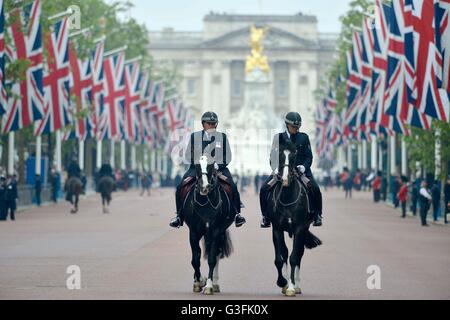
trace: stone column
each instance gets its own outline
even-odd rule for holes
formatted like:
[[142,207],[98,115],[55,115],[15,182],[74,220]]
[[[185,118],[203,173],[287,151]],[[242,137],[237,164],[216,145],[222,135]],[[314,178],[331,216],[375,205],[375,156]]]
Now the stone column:
[[211,100],[212,80],[212,76],[211,63],[205,61],[202,65],[202,79],[203,97],[202,101],[203,103],[202,108],[203,112],[208,111],[211,106]]

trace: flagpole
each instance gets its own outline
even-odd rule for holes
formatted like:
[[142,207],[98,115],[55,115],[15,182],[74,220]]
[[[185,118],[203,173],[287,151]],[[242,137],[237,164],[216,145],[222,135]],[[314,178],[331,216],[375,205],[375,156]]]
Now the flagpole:
[[360,143],[359,142],[357,147],[358,155],[358,168],[356,169],[362,169],[363,165],[363,157],[362,152],[363,154],[362,148],[362,144]]
[[84,146],[85,144],[83,140],[79,140],[79,166],[82,171],[84,171],[84,165],[85,167],[84,158]]
[[378,152],[377,143],[377,139],[375,135],[372,136],[371,147],[371,167],[374,172],[378,171]]
[[136,169],[136,145],[134,144],[132,144],[131,149],[131,168],[134,172]]
[[96,160],[97,169],[99,170],[101,168],[102,164],[102,140],[98,139],[97,142],[97,149]]
[[393,134],[390,138],[390,172],[391,176],[395,176],[397,174],[396,161],[396,138],[396,134]]
[[62,152],[61,136],[61,132],[62,131],[58,130],[56,132],[56,170],[58,173],[62,173],[62,157],[61,150]]
[[36,137],[36,156],[35,171],[36,175],[41,175],[41,170],[42,170],[41,166],[42,150],[42,138],[40,135]]
[[112,138],[110,142],[110,163],[112,168],[115,169],[115,142],[113,138]]
[[8,175],[11,175],[11,177],[14,173],[14,163],[15,147],[14,142],[15,138],[15,134],[14,132],[10,132],[8,136]]
[[367,170],[368,166],[367,165],[367,140],[363,140],[362,145],[362,168],[363,170]]
[[403,137],[402,140],[401,145],[402,161],[402,174],[403,176],[407,176],[408,172],[408,161],[406,144],[405,137]]
[[125,140],[121,140],[121,168],[122,170],[126,170],[126,154],[125,156],[126,150],[126,145]]
[[347,166],[350,171],[354,170],[353,169],[353,157],[352,146],[350,142],[347,147]]

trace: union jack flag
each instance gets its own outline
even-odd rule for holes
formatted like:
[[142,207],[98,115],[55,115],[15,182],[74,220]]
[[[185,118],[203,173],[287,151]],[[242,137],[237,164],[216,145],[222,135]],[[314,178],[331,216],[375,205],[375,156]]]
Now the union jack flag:
[[13,23],[8,29],[12,45],[6,48],[7,57],[10,61],[29,60],[30,64],[22,81],[14,83],[6,83],[10,87],[11,95],[8,100],[7,109],[7,113],[3,120],[3,133],[6,133],[30,126],[34,122],[42,118],[44,109],[43,72],[43,62],[42,37],[40,20],[41,14],[41,0],[36,0],[32,3],[25,6],[21,9],[14,10],[11,15],[14,19]]
[[93,83],[92,88],[92,100],[93,104],[94,114],[92,119],[94,128],[94,134],[96,138],[101,140],[100,130],[98,129],[106,126],[106,118],[104,110],[104,74],[103,70],[104,62],[103,56],[104,52],[104,37],[96,43],[94,51],[92,55],[92,73],[93,71],[92,79]]
[[4,28],[5,24],[4,9],[4,5],[3,0],[0,0],[0,116],[6,113],[7,97],[5,87],[5,49]]
[[139,137],[139,122],[138,120],[140,115],[139,111],[141,99],[141,95],[140,88],[142,79],[139,64],[136,62],[126,64],[125,69],[125,84],[126,88],[125,105],[125,135],[126,139],[130,142],[137,142]]
[[163,83],[156,83],[153,92],[153,96],[151,105],[150,109],[151,119],[153,134],[155,138],[154,143],[158,144],[162,143],[163,127],[163,120],[165,116],[165,89]]
[[395,0],[393,3],[393,8],[391,12],[390,21],[387,74],[387,87],[385,95],[385,103],[387,107],[387,113],[394,117],[394,125],[393,130],[399,133],[410,134],[406,123],[420,128],[429,129],[431,122],[429,118],[410,104],[408,97],[407,84],[406,78],[407,63],[405,55],[405,36],[406,28],[404,12],[404,0]]
[[168,127],[170,131],[170,132],[174,132],[175,130],[180,128],[180,127],[183,123],[181,117],[180,118],[182,105],[178,99],[172,99],[167,102],[166,107],[167,105],[167,113]]
[[436,9],[436,22],[438,27],[437,32],[437,46],[443,58],[442,87],[447,93],[450,99],[450,0],[439,0]]
[[46,41],[47,63],[47,71],[44,79],[45,95],[44,118],[36,123],[35,135],[41,135],[45,133],[50,133],[62,129],[71,123],[70,106],[70,72],[69,49],[69,21],[67,17],[54,24],[54,31],[47,34]]
[[438,0],[405,0],[405,6],[410,14],[409,18],[412,23],[414,35],[408,38],[414,42],[412,47],[407,46],[405,50],[408,51],[414,50],[414,53],[408,52],[406,54],[409,58],[409,64],[415,72],[415,76],[412,82],[413,87],[412,89],[411,100],[421,112],[439,120],[449,122],[450,120],[450,108],[447,97],[441,96],[439,89],[442,85],[442,78],[443,62],[441,53],[437,47],[436,38],[439,28],[435,14],[438,4]]
[[355,130],[357,122],[358,109],[359,105],[361,92],[360,93],[362,80],[361,79],[361,57],[358,49],[360,46],[359,40],[360,41],[359,35],[356,31],[353,34],[353,45],[347,53],[347,109],[345,119],[344,135],[350,138],[354,136],[356,132]]
[[151,113],[150,111],[152,103],[153,94],[155,87],[154,82],[150,79],[149,75],[146,71],[143,76],[142,85],[141,96],[140,115],[139,119],[141,143],[142,144],[146,142],[151,146],[153,142],[153,138],[151,122]]
[[380,28],[371,28],[370,40],[373,44],[373,62],[372,77],[371,100],[370,108],[371,120],[370,124],[372,133],[376,135],[380,135],[384,136],[388,134],[392,134],[392,123],[389,115],[385,113],[385,102],[384,98],[386,78],[387,64],[388,28],[389,26],[387,18],[391,9],[389,5],[385,4],[380,0],[376,0],[376,4],[378,15],[378,19]]
[[80,140],[84,141],[87,137],[92,137],[92,111],[91,107],[92,103],[92,86],[93,84],[91,62],[89,58],[85,60],[79,59],[73,44],[71,42],[69,50],[69,55],[71,70],[71,95],[76,99],[73,102],[72,111],[74,115],[76,137]]
[[121,52],[104,59],[104,77],[105,75],[104,87],[105,93],[104,100],[105,110],[104,110],[106,119],[103,124],[104,126],[100,128],[100,139],[121,139],[123,134],[121,126],[122,124],[125,99],[126,94],[125,85],[125,79],[124,75],[125,71],[124,64],[125,56],[125,52]]

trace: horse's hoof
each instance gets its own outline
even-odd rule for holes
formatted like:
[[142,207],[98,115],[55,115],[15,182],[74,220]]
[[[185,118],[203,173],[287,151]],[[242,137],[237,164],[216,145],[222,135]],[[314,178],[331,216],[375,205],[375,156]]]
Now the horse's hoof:
[[219,285],[213,285],[213,289],[214,293],[220,293],[221,292],[220,287]]
[[291,290],[287,289],[285,295],[287,297],[296,297],[296,290]]
[[296,288],[295,291],[296,294],[302,295],[302,291],[301,288]]
[[201,293],[203,289],[202,288],[200,285],[194,284],[193,288],[193,292],[196,293]]
[[205,288],[203,293],[205,294],[203,295],[214,295],[214,289],[212,288]]
[[287,293],[288,286],[285,286],[282,290],[282,294],[285,295],[286,295],[286,291]]

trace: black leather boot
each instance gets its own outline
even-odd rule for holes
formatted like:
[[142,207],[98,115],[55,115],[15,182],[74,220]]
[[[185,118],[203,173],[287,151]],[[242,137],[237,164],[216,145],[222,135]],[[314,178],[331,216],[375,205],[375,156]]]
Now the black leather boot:
[[169,226],[173,228],[177,228],[177,229],[183,226],[184,225],[184,221],[183,220],[178,213],[177,216],[173,219],[171,221],[169,225]]
[[321,214],[317,214],[314,219],[314,223],[313,226],[316,227],[321,227],[323,224],[323,219]]
[[240,214],[238,213],[235,218],[235,224],[237,228],[241,227],[242,226],[246,223],[246,219]]
[[264,229],[269,228],[271,227],[271,223],[269,219],[270,218],[268,218],[264,216],[263,216],[260,226],[260,227]]

